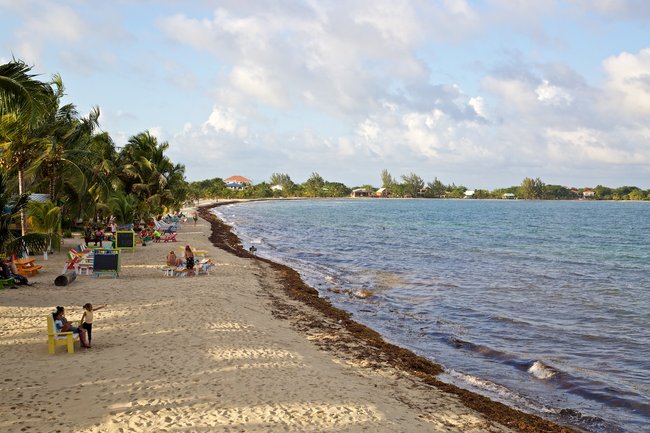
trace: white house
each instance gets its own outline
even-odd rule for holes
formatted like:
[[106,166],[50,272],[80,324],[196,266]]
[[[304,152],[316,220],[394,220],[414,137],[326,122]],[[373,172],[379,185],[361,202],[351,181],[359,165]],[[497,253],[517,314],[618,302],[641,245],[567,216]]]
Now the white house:
[[252,181],[244,176],[234,175],[224,179],[224,183],[225,183],[227,188],[233,190],[242,190],[251,185]]

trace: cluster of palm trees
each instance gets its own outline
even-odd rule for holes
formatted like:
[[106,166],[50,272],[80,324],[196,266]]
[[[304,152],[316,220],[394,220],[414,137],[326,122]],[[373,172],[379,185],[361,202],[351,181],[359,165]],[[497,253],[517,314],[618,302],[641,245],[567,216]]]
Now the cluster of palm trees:
[[[31,72],[32,68],[18,59],[0,65],[0,252],[16,251],[16,245],[31,245],[33,249],[42,250],[44,237],[31,232],[46,234],[48,243],[61,232],[60,227],[82,222],[101,222],[112,216],[120,224],[180,209],[187,195],[188,188],[184,176],[185,166],[173,163],[165,154],[169,146],[146,131],[131,137],[121,149],[117,147],[108,133],[101,131],[99,123],[100,110],[96,107],[85,117],[79,114],[74,104],[62,104],[65,89],[61,77],[55,74],[50,81],[41,81]],[[26,196],[33,193],[42,193],[50,196],[47,203],[30,203]],[[20,221],[20,234],[11,231],[10,226],[13,221]]]

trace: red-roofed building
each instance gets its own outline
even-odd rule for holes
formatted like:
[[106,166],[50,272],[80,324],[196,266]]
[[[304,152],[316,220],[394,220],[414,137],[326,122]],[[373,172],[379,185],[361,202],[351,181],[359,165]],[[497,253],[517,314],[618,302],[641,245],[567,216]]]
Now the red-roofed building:
[[238,175],[234,175],[224,179],[227,188],[234,190],[240,190],[244,189],[252,184],[251,180],[243,176]]

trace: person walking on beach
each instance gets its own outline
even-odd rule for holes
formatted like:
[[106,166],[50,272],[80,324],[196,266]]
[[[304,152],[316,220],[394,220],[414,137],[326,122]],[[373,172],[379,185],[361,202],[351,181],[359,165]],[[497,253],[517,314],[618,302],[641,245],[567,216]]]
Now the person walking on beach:
[[193,217],[194,225],[196,225],[197,224],[198,216],[197,212],[195,211],[193,214],[192,219]]
[[106,307],[106,304],[97,307],[93,309],[92,304],[87,303],[83,306],[84,312],[81,319],[81,327],[86,330],[87,334],[87,347],[91,348],[92,336],[93,312],[101,309]]

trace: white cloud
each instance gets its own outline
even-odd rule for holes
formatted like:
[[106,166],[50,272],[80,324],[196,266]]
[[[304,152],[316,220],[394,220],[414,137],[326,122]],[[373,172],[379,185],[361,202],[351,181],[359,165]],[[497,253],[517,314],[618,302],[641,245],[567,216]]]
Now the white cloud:
[[488,119],[488,115],[484,99],[480,96],[476,97],[469,98],[468,104],[474,111],[477,115],[484,119]]
[[248,127],[239,124],[243,119],[236,115],[232,109],[223,107],[214,107],[213,110],[205,124],[218,132],[223,132],[244,140],[248,135]]
[[579,127],[569,131],[547,130],[549,157],[553,160],[564,163],[568,162],[573,164],[582,162],[620,165],[627,164],[646,164],[650,161],[650,157],[647,152],[644,154],[634,150],[627,151],[620,147],[615,147],[616,139],[605,132],[596,130]]
[[541,84],[535,89],[535,92],[539,101],[546,104],[560,106],[566,106],[571,105],[573,98],[571,94],[563,88],[550,84],[548,80],[543,80]]
[[650,113],[650,48],[646,48],[635,54],[624,52],[618,55],[605,59],[603,66],[607,75],[607,81],[604,95],[609,102],[609,106],[623,111],[626,116],[646,120]]
[[27,9],[19,12],[25,14],[24,20],[15,35],[17,51],[21,58],[32,63],[40,60],[43,46],[52,41],[67,43],[78,43],[88,31],[85,21],[71,7],[49,3],[32,4],[32,2],[25,2]]

